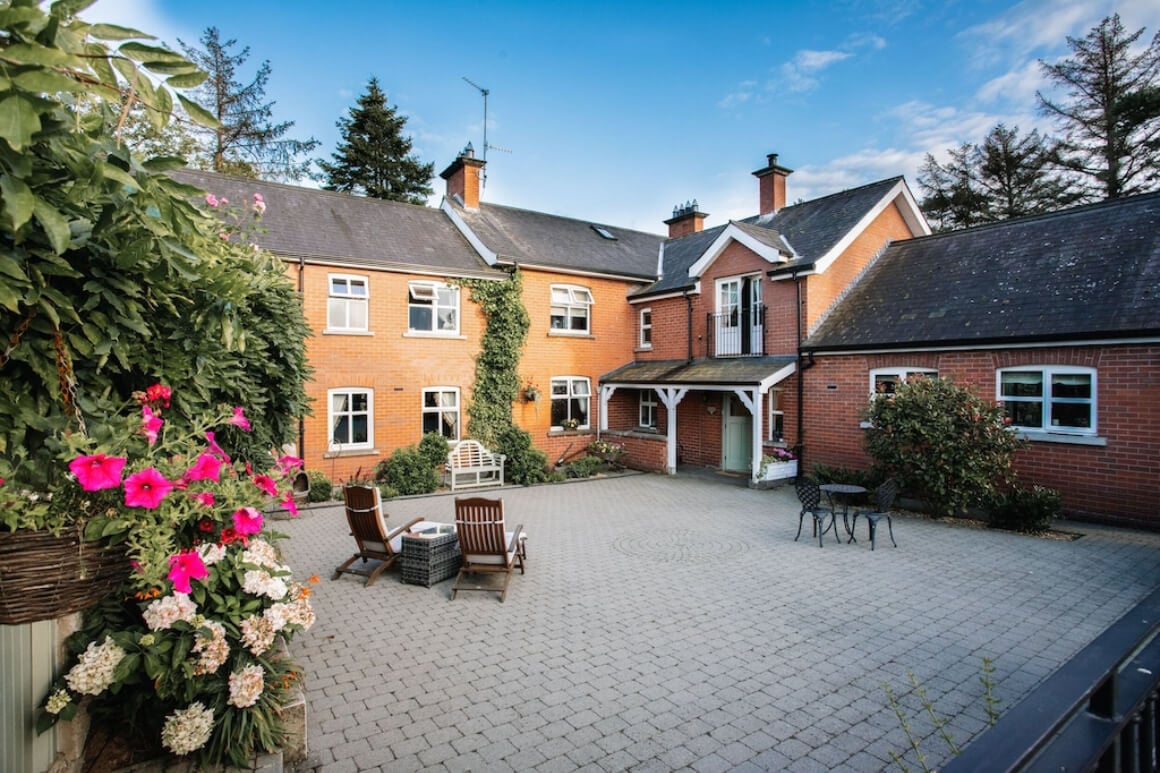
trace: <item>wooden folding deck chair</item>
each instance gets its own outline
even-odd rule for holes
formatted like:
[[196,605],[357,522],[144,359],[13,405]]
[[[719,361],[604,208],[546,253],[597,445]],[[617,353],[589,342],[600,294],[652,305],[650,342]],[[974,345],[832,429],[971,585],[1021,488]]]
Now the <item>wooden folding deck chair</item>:
[[[337,579],[344,573],[367,577],[366,587],[370,587],[382,572],[388,568],[400,554],[402,535],[414,526],[422,522],[423,518],[418,518],[388,532],[386,526],[382,509],[380,492],[376,487],[350,484],[343,488],[346,515],[351,532],[359,549],[352,557],[336,568],[332,579]],[[381,562],[372,569],[364,565],[370,560]],[[358,568],[350,568],[358,559],[363,563]]]
[[[492,591],[500,593],[500,601],[504,601],[513,570],[517,564],[523,575],[526,550],[522,524],[510,529],[505,524],[503,500],[480,497],[455,498],[456,531],[459,541],[462,564],[452,589],[452,600],[459,591]],[[488,584],[479,584],[477,577],[473,582],[465,582],[468,577],[479,573],[504,573],[503,588]]]

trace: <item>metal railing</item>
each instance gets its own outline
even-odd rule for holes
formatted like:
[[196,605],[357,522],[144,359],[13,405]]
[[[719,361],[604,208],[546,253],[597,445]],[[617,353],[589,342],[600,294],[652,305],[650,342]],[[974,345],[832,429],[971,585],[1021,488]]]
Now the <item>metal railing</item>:
[[1160,588],[1104,632],[972,742],[961,753],[941,768],[942,773],[967,773],[973,771],[1125,771],[1129,773],[1159,770],[1157,739],[1160,733]]
[[761,306],[744,313],[740,308],[730,312],[708,313],[706,327],[707,354],[709,358],[752,357],[764,356],[765,326],[766,308]]

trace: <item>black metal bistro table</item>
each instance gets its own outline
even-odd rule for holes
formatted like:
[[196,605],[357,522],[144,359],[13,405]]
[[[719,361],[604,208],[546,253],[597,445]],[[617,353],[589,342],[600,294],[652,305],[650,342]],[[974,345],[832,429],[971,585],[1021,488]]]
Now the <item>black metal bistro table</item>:
[[848,542],[855,541],[852,529],[848,519],[849,499],[852,496],[866,493],[867,489],[863,486],[852,484],[826,483],[818,487],[826,494],[832,509],[836,517],[837,509],[835,498],[841,503],[844,527],[849,537]]

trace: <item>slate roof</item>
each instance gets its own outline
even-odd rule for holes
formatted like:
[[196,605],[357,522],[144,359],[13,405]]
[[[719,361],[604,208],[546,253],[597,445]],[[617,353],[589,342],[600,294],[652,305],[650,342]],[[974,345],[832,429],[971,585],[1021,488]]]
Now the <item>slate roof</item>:
[[[468,210],[452,200],[450,205],[489,250],[496,252],[500,263],[516,263],[625,276],[651,281],[656,277],[658,255],[663,236],[610,225],[499,205],[481,203],[477,210]],[[593,226],[602,227],[617,238],[608,239],[600,235]]]
[[893,243],[803,345],[804,350],[900,349],[936,345],[971,345],[1160,336],[1160,193],[1153,193],[1032,217]]
[[468,277],[503,277],[502,273],[488,266],[443,212],[437,209],[334,192],[187,169],[172,173],[176,179],[230,200],[232,205],[238,205],[259,192],[268,206],[260,224],[267,232],[255,235],[255,242],[280,257],[302,258],[316,262],[359,265],[378,268]]
[[[786,207],[773,214],[754,216],[734,223],[740,228],[769,246],[783,250],[787,243],[796,257],[775,268],[787,271],[812,267],[833,248],[901,181],[902,177],[895,177]],[[631,296],[635,298],[680,291],[694,286],[695,281],[687,275],[690,268],[727,226],[723,225],[666,242],[662,278]]]
[[662,383],[674,386],[749,385],[756,386],[779,370],[795,363],[796,356],[765,356],[767,357],[719,359],[639,361],[627,364],[600,376],[600,384],[641,385]]

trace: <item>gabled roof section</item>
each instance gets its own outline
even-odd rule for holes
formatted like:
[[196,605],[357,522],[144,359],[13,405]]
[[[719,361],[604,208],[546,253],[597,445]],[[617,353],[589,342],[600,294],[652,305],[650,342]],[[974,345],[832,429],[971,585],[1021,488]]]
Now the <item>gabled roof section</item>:
[[490,269],[442,211],[433,208],[302,187],[187,169],[172,173],[173,178],[230,200],[231,205],[241,205],[259,192],[268,206],[259,224],[264,232],[254,234],[254,240],[262,247],[283,258],[300,258],[312,262],[452,276],[502,278],[503,273]]
[[776,213],[752,217],[663,243],[662,276],[654,283],[630,297],[640,299],[689,290],[695,287],[699,277],[731,241],[739,241],[772,263],[769,273],[822,272],[876,216],[892,203],[897,203],[914,234],[930,234],[929,229],[903,178],[894,177],[806,202],[785,207]]
[[878,215],[892,204],[896,204],[914,235],[929,235],[931,231],[904,179],[898,176],[785,208],[771,215],[761,216],[747,221],[759,226],[777,229],[794,248],[798,257],[777,269],[778,273],[823,272]]
[[809,338],[803,348],[813,351],[896,349],[1160,337],[1160,193],[1154,193],[892,244]]
[[489,253],[498,264],[515,264],[561,271],[622,277],[640,281],[652,281],[656,276],[657,255],[663,236],[610,225],[510,207],[483,203],[475,210],[465,208],[457,201],[445,198],[441,207],[469,231],[482,258],[490,260]]

